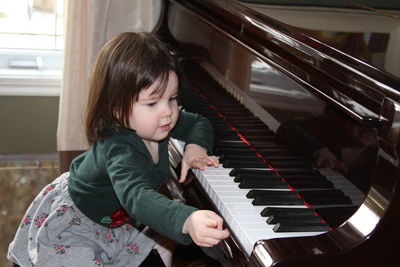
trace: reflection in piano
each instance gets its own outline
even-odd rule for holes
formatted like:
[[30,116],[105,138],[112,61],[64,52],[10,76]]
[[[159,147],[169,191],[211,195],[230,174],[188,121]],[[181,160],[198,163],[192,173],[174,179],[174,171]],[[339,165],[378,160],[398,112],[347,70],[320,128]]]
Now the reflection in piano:
[[[183,194],[189,203],[214,210],[223,216],[232,236],[221,244],[227,259],[235,265],[276,266],[383,266],[394,261],[394,244],[400,232],[396,227],[400,219],[396,211],[400,195],[398,184],[398,157],[399,123],[400,83],[399,79],[329,47],[284,24],[260,14],[234,1],[170,1],[165,22],[160,31],[175,50],[182,62],[187,82],[183,87],[182,109],[201,114],[209,118],[215,130],[215,154],[220,157],[220,168],[209,167],[204,171],[193,171],[192,182],[182,187]],[[176,167],[184,145],[176,139],[171,144],[171,163]]]

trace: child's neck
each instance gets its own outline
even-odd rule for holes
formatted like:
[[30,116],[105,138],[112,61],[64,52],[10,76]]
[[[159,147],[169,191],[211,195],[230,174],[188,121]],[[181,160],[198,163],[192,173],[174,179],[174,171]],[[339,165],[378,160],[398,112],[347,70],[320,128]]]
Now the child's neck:
[[155,141],[151,141],[145,140],[143,138],[143,142],[144,142],[152,157],[154,163],[158,163],[159,159],[158,149],[159,145],[159,143]]

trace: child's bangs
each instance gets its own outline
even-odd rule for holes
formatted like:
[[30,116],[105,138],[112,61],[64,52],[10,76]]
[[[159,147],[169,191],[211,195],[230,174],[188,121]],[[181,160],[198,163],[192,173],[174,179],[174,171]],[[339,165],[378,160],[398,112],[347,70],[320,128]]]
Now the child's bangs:
[[162,96],[164,93],[168,85],[169,77],[169,71],[166,71],[162,73],[161,74],[154,82],[154,83],[149,85],[149,87],[155,84],[155,86],[152,92],[151,91],[151,95],[157,95]]

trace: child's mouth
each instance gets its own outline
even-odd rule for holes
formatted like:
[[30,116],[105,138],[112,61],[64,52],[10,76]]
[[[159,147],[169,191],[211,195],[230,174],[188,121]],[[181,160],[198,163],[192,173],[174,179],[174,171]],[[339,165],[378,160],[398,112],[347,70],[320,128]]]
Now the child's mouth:
[[164,131],[169,131],[170,129],[170,124],[165,124],[167,125],[160,126],[160,130],[166,132]]

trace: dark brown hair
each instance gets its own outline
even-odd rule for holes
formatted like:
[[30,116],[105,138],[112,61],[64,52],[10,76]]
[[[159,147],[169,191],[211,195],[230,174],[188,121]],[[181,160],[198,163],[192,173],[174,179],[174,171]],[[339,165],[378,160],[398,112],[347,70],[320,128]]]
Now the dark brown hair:
[[141,33],[125,32],[117,35],[105,44],[101,50],[96,60],[91,78],[87,109],[86,126],[86,134],[90,143],[106,137],[102,129],[105,124],[115,127],[128,127],[132,103],[138,100],[138,96],[141,90],[147,88],[159,79],[159,83],[153,94],[161,94],[165,91],[168,81],[169,71],[174,71],[177,75],[179,80],[181,80],[181,72],[176,61],[171,54],[167,46],[153,34],[149,33]]

